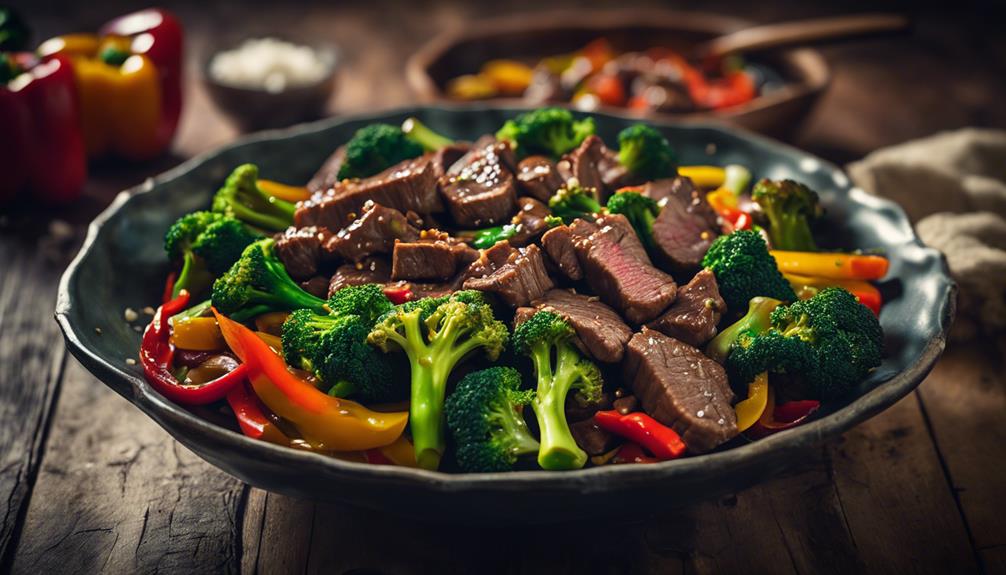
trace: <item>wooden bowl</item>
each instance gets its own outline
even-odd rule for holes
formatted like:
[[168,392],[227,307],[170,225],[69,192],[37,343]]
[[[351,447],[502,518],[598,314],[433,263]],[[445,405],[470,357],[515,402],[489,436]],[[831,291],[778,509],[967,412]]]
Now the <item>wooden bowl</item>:
[[[705,13],[672,12],[660,10],[627,10],[612,13],[594,12],[582,14],[567,12],[514,16],[468,24],[463,30],[440,34],[427,43],[408,60],[406,71],[408,83],[420,101],[428,103],[446,99],[445,86],[449,80],[463,74],[476,73],[484,62],[498,58],[509,58],[532,63],[545,56],[575,51],[598,37],[606,37],[617,50],[641,50],[653,47],[666,47],[684,52],[691,46],[704,40],[749,26],[746,21]],[[817,50],[801,48],[775,52],[751,59],[774,69],[784,80],[783,86],[744,104],[724,109],[683,114],[647,113],[646,117],[666,120],[695,119],[714,119],[778,137],[789,136],[807,114],[830,81],[830,69]],[[520,99],[491,99],[494,104],[521,105]],[[602,107],[597,111],[624,114],[631,112],[623,108]]]

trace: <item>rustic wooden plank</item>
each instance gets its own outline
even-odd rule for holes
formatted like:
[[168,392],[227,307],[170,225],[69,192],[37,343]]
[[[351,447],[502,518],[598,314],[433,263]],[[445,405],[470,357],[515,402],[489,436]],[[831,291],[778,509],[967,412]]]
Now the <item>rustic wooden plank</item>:
[[1002,548],[1006,547],[1006,518],[1002,501],[1006,486],[1006,379],[1002,374],[1003,359],[993,347],[973,344],[953,346],[920,389],[922,404],[961,509],[968,524],[975,548],[982,552],[987,549],[1000,549],[987,554],[1001,560]]
[[136,409],[91,376],[74,360],[69,360],[47,445],[47,454],[39,473],[11,571],[18,573],[59,573],[70,565],[78,572],[238,572],[241,556],[241,517],[248,489],[238,481],[197,458]]
[[264,512],[264,519],[258,543],[258,559],[254,572],[266,574],[302,573],[306,570],[311,549],[312,534],[316,504],[310,501],[301,500],[273,493],[265,493]]
[[851,430],[832,450],[834,482],[858,552],[868,572],[967,573],[976,571],[977,567],[964,524],[956,507],[932,440],[926,429],[916,395],[911,394],[881,415]]

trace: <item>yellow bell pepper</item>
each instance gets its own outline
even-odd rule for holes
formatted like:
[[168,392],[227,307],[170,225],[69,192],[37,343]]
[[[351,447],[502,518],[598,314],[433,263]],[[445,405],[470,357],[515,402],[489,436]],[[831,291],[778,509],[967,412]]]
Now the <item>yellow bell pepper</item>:
[[260,190],[273,197],[293,203],[306,200],[310,198],[310,193],[305,186],[292,186],[269,180],[259,179],[257,183]]
[[173,322],[170,342],[180,349],[195,351],[213,351],[222,350],[227,347],[216,320],[210,317],[192,317]]
[[784,251],[772,249],[771,253],[775,260],[780,271],[785,274],[795,274],[823,278],[865,280],[877,280],[886,275],[889,265],[888,260],[881,256],[837,253]]
[[724,183],[726,179],[726,173],[725,169],[717,166],[697,165],[693,166],[682,166],[678,168],[678,175],[690,178],[696,186],[705,189],[716,189],[721,187]]
[[735,408],[738,432],[742,432],[746,430],[756,423],[762,415],[768,404],[768,373],[760,373],[748,387],[748,397],[737,404]]

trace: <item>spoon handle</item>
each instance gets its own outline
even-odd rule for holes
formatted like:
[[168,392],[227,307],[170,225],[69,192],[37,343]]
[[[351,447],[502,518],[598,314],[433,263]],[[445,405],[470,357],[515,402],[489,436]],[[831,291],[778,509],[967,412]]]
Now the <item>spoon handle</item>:
[[698,50],[699,55],[706,57],[724,56],[732,53],[762,51],[783,47],[808,44],[874,34],[880,34],[904,31],[910,26],[906,16],[895,14],[863,14],[815,19],[751,27],[716,38],[701,45]]

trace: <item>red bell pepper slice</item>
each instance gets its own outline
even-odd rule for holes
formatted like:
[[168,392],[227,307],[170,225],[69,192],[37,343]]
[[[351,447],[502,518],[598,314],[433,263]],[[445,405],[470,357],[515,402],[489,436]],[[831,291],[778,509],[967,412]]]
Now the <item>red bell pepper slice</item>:
[[233,411],[242,431],[246,436],[282,445],[290,445],[290,440],[269,418],[262,409],[255,395],[249,388],[247,383],[243,382],[230,390],[226,396],[228,403]]
[[615,464],[638,463],[640,464],[657,463],[661,460],[648,455],[640,445],[630,442],[621,446],[610,463]]
[[388,287],[383,290],[385,295],[393,304],[397,305],[402,304],[415,299],[415,295],[413,291],[407,287]]
[[683,455],[687,448],[685,444],[674,430],[660,423],[645,413],[637,412],[622,414],[616,410],[597,411],[594,416],[594,421],[599,427],[643,446],[659,460],[666,460],[675,459]]
[[770,385],[768,404],[775,408],[765,410],[758,422],[744,434],[754,439],[761,438],[799,425],[805,421],[819,409],[821,403],[816,400],[803,400],[774,405],[774,391]]

